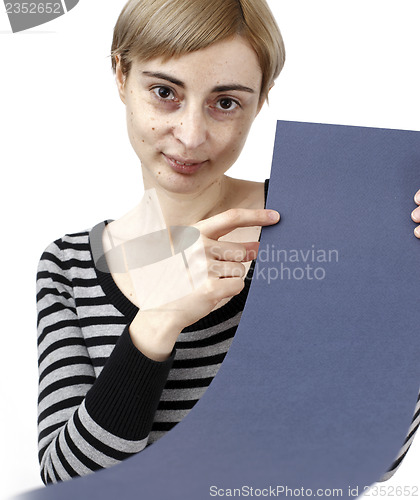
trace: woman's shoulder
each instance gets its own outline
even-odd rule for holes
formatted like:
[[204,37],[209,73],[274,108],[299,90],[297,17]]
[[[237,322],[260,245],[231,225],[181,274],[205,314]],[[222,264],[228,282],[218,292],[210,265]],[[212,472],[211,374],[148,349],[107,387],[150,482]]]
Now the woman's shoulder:
[[95,228],[99,228],[105,225],[107,221],[103,221],[91,227],[88,227],[80,231],[69,232],[60,237],[55,239],[48,244],[41,253],[40,261],[47,260],[55,260],[68,261],[72,259],[82,260],[86,260],[90,251],[90,239],[91,235],[95,230]]
[[36,274],[37,289],[39,293],[45,287],[49,288],[53,287],[71,294],[74,286],[89,286],[96,278],[94,262],[90,238],[91,233],[95,226],[75,232],[69,232],[54,240],[45,247],[39,259]]

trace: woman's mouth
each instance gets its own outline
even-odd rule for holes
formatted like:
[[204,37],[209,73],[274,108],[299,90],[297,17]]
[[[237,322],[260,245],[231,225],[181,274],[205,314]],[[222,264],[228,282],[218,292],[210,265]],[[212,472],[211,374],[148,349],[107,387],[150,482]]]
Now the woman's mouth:
[[192,174],[199,170],[206,161],[202,161],[194,159],[185,159],[177,157],[171,157],[163,154],[169,166],[175,171],[182,174]]

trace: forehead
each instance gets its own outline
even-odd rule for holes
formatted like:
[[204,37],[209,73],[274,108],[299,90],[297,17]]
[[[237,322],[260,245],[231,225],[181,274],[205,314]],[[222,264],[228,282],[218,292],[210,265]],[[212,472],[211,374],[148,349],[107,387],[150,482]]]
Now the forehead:
[[157,58],[146,61],[133,61],[132,70],[141,76],[144,72],[155,73],[160,72],[171,75],[184,83],[186,87],[195,85],[199,85],[203,88],[208,86],[210,88],[216,85],[231,84],[240,84],[254,89],[258,93],[260,89],[262,80],[262,73],[256,53],[244,38],[239,36],[225,40],[220,41],[200,50],[169,59]]

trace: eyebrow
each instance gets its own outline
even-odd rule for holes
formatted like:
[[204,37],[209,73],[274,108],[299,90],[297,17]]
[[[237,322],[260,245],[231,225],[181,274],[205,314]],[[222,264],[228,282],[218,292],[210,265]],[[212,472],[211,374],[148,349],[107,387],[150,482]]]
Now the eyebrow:
[[144,71],[141,73],[147,76],[156,78],[166,80],[182,88],[185,88],[185,84],[181,81],[171,76],[161,72],[154,72]]
[[229,85],[223,85],[214,87],[213,92],[222,92],[235,90],[240,91],[246,92],[254,94],[255,90],[249,87],[238,84],[233,84]]
[[[217,86],[212,89],[212,93],[220,92],[233,91],[240,91],[247,92],[253,94],[255,93],[255,90],[249,87],[239,84],[229,84],[225,85],[221,85]],[[155,72],[143,71],[142,73],[146,76],[162,79],[170,82],[182,88],[186,87],[185,83],[172,76],[165,73],[159,72]]]

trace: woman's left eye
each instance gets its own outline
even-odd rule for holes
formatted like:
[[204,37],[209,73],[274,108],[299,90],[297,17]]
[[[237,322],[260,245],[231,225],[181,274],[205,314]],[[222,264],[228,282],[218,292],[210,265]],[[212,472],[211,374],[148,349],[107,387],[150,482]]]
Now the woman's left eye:
[[173,90],[165,86],[159,86],[152,89],[156,96],[161,99],[171,101],[169,100],[174,100],[175,96]]
[[224,111],[232,111],[241,105],[236,101],[230,98],[222,98],[217,101],[216,108],[221,110]]

